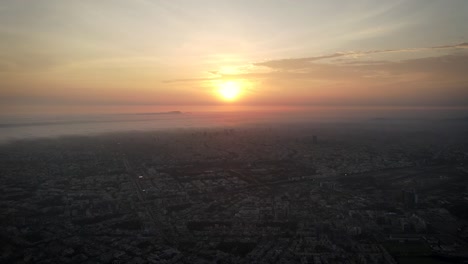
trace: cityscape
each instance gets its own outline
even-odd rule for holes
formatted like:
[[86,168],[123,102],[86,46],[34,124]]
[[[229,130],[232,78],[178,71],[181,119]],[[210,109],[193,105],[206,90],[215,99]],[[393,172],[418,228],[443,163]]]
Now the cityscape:
[[0,0],[0,264],[332,264],[468,264],[468,0],[307,0],[103,0]]
[[1,188],[1,263],[461,263],[468,260],[468,148],[467,127],[465,123],[424,124],[413,129],[394,123],[384,125],[372,123],[362,124],[297,124],[286,127],[274,124],[254,126],[119,133],[91,136],[70,136],[55,138],[19,140],[0,146]]

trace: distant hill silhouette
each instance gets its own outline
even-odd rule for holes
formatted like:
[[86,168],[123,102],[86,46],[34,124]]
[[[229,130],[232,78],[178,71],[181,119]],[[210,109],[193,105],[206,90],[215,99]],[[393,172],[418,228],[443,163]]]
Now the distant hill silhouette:
[[423,121],[432,122],[436,121],[443,122],[468,122],[468,117],[452,118],[433,119],[417,118],[393,118],[377,117],[379,118],[375,118],[368,120],[371,122],[399,122],[418,121]]
[[153,112],[139,113],[135,113],[123,114],[126,115],[165,115],[180,114],[184,114],[180,111],[170,111],[166,112]]
[[99,119],[90,119],[86,118],[82,119],[70,120],[35,121],[31,122],[21,122],[15,123],[17,122],[7,123],[0,123],[0,128],[10,127],[33,126],[61,125],[79,124],[98,123],[104,123],[127,122],[132,122],[147,121],[150,119],[130,119],[132,120],[124,119],[105,119],[105,117],[116,116],[137,116],[160,115],[179,115],[184,114],[180,111],[171,111],[167,112],[161,112],[139,113],[115,114],[105,115],[99,116]]

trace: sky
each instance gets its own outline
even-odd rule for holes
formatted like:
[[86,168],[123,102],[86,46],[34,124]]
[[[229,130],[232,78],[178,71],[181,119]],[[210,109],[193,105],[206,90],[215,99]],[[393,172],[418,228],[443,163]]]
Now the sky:
[[[147,0],[91,0],[73,1],[51,0],[0,0],[0,108],[4,112],[22,109],[41,109],[52,106],[83,107],[122,106],[148,106],[169,105],[177,111],[178,106],[194,105],[207,107],[228,105],[265,106],[338,106],[441,107],[468,108],[468,0],[423,0],[393,1],[365,0],[343,1],[241,0],[184,0],[159,1]],[[217,91],[228,82],[234,82],[241,91],[235,100],[223,100]]]

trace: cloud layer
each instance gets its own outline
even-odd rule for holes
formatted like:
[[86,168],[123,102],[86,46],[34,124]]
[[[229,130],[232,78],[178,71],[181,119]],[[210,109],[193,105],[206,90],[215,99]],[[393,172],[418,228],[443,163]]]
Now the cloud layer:
[[[259,88],[255,90],[258,96],[263,98],[262,103],[310,104],[357,105],[413,105],[468,106],[468,42],[454,45],[447,45],[422,48],[338,52],[326,55],[300,58],[271,60],[254,63],[250,70],[235,74],[226,74],[216,71],[210,72],[213,77],[201,78],[176,79],[165,81],[169,83],[185,83],[189,84],[209,82],[223,80],[249,80],[258,84]],[[281,100],[272,97],[271,94],[280,95]],[[250,103],[257,103],[261,102],[252,99]],[[390,59],[375,59],[376,56]]]

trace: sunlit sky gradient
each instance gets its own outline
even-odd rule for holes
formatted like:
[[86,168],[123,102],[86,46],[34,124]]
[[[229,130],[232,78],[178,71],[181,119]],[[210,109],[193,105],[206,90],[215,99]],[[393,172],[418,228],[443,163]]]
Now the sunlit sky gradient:
[[[228,104],[247,105],[402,106],[468,107],[468,0],[350,1],[251,1],[192,0],[180,1],[123,0],[103,1],[2,0],[0,4],[0,105],[9,111],[17,107],[61,105],[71,106],[136,105],[197,105],[206,106]],[[242,83],[244,92],[236,102],[221,101],[215,91],[222,81],[236,81]]]

